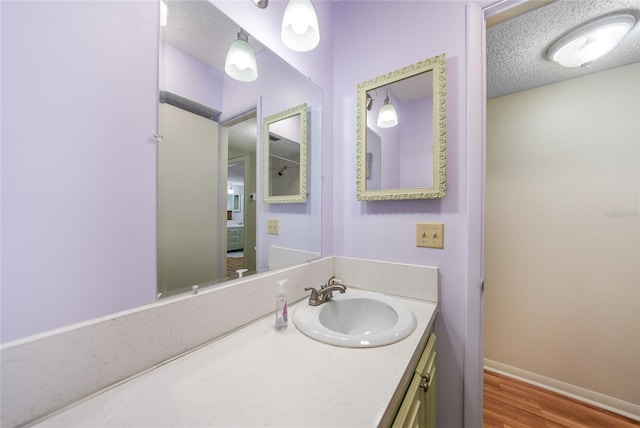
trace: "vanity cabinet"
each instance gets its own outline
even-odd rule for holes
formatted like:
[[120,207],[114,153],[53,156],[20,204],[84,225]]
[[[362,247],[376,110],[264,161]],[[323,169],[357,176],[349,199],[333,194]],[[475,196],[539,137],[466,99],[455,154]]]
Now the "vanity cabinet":
[[431,333],[424,351],[416,367],[412,380],[393,423],[391,427],[436,428],[436,338],[435,334]]
[[239,250],[243,249],[244,243],[244,231],[242,227],[227,228],[227,251]]

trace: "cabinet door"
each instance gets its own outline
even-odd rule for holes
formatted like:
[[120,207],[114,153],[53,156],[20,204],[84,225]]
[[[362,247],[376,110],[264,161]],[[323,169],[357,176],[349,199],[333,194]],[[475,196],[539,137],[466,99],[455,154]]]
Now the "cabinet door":
[[424,410],[422,416],[422,423],[421,427],[428,428],[436,428],[436,356],[435,335],[432,334],[427,344],[423,357],[426,356],[425,364],[420,374],[423,381],[422,383],[423,405]]
[[425,394],[425,426],[427,428],[436,428],[436,383],[437,375],[435,371],[435,365],[434,367],[434,371],[430,381],[428,390]]
[[415,370],[413,378],[394,421],[391,427],[432,428],[436,428],[436,338],[435,334],[431,334]]
[[419,375],[415,374],[405,396],[397,415],[392,425],[392,428],[420,428],[422,424],[424,409],[424,405],[422,389],[420,387],[421,378]]

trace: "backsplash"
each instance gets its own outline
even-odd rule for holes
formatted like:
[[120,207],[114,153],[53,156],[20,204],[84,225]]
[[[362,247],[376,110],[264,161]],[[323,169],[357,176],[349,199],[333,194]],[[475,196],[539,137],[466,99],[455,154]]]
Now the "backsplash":
[[344,281],[346,285],[394,295],[438,303],[438,268],[434,267],[386,262],[342,257],[335,257],[335,275]]
[[438,280],[437,268],[336,257],[329,257],[305,264],[234,281],[219,287],[203,289],[196,295],[187,295],[164,299],[153,304],[1,345],[1,426],[10,427],[25,424],[71,404],[103,389],[241,327],[274,311],[277,288],[276,280],[287,278],[286,291],[292,304],[306,296],[304,286],[320,286],[334,273],[349,286],[435,302],[437,298]]

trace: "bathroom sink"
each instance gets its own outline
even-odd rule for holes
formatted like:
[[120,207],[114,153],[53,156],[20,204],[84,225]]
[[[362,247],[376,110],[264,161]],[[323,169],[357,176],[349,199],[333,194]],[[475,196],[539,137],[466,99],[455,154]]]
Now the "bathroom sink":
[[311,338],[321,342],[344,347],[373,347],[385,345],[397,342],[408,336],[415,329],[416,321],[414,314],[403,304],[398,300],[384,294],[349,288],[344,294],[333,293],[333,299],[318,306],[310,306],[307,301],[302,302],[297,305],[293,314],[293,322],[300,331]]

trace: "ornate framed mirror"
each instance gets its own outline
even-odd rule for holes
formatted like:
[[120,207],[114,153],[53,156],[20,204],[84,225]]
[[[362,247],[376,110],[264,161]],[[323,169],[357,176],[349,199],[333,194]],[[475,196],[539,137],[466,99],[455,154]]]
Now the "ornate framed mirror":
[[304,203],[307,199],[307,167],[308,133],[307,104],[305,103],[265,118],[263,122],[263,203]]
[[446,185],[446,77],[445,54],[434,57],[358,84],[357,93],[357,200],[391,200],[444,198]]

